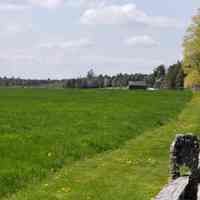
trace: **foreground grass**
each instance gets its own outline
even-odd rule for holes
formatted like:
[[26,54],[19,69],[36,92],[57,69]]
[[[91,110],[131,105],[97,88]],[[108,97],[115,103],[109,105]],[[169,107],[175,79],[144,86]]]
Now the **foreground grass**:
[[171,122],[159,128],[146,132],[135,139],[128,142],[120,149],[106,153],[100,154],[94,158],[79,161],[71,165],[64,168],[59,172],[51,176],[40,184],[35,186],[30,186],[14,195],[4,199],[5,200],[72,200],[86,200],[90,199],[97,200],[144,200],[153,198],[165,183],[167,183],[168,177],[168,167],[169,147],[171,142],[174,138],[174,135],[178,133],[183,133],[192,132],[197,134],[200,133],[200,95],[195,95],[190,103],[185,108],[179,116],[177,120]]
[[[31,185],[37,184],[48,175],[53,174],[61,168],[66,167],[63,171],[37,188],[28,192],[17,194],[16,198],[23,199],[84,199],[88,198],[99,199],[118,199],[129,198],[129,192],[134,196],[133,190],[138,191],[142,186],[144,177],[152,178],[151,172],[156,174],[156,167],[148,168],[150,162],[153,167],[158,162],[162,162],[162,154],[167,152],[168,148],[165,142],[163,147],[162,141],[158,140],[159,134],[150,132],[150,139],[146,134],[143,136],[144,131],[151,130],[164,125],[173,119],[175,120],[178,114],[192,95],[186,92],[140,92],[95,90],[55,90],[21,89],[1,89],[0,94],[0,190],[0,197],[11,194],[25,187],[28,183]],[[112,153],[98,156],[94,159],[86,159],[99,153],[119,148],[127,141],[134,138],[133,142],[122,150],[115,151]],[[151,151],[151,147],[156,140],[161,146],[156,146],[156,151],[160,161],[156,161]],[[141,194],[135,191],[135,198],[145,197],[145,192]],[[87,161],[74,162],[83,159]],[[148,174],[145,169],[151,170]],[[150,182],[148,187],[152,187]],[[130,183],[130,188],[126,185]],[[161,148],[162,152],[157,148]],[[133,149],[129,147],[136,147]]]

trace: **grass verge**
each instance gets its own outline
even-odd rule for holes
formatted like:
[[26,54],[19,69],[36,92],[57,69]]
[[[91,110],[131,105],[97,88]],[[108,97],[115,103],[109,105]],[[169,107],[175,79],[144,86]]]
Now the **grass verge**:
[[179,114],[191,97],[191,93],[187,92],[167,91],[162,91],[148,92],[142,91],[136,92],[132,91],[112,90],[65,90],[31,89],[6,89],[0,89],[0,198],[20,190],[30,184],[37,184],[50,174],[60,170],[62,167],[72,165],[73,162],[94,156],[99,153],[114,150],[123,146],[126,141],[136,138],[147,130],[151,130],[164,125],[172,119],[176,119],[177,115]]
[[147,131],[143,134],[128,142],[124,146],[117,150],[99,154],[94,158],[76,162],[70,166],[66,166],[60,171],[46,179],[40,184],[35,186],[31,185],[27,188],[2,200],[88,200],[90,199],[95,200],[144,200],[153,198],[168,180],[169,152],[169,147],[176,133],[185,133],[192,132],[196,134],[200,133],[200,95],[196,93],[179,116],[177,120],[172,121],[162,127]]

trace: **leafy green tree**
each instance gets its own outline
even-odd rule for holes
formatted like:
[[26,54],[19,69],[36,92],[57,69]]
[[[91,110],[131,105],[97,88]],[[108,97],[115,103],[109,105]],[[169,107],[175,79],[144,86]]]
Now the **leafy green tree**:
[[176,78],[175,83],[176,89],[184,88],[184,81],[185,75],[183,70],[182,67],[181,67],[178,72]]
[[170,66],[168,70],[166,75],[165,79],[164,83],[165,82],[164,86],[165,88],[174,89],[178,89],[183,88],[184,84],[184,72],[182,68],[182,64],[179,60],[177,63]]
[[184,47],[184,67],[187,72],[189,72],[194,69],[200,71],[200,10],[199,8],[197,15],[194,16],[192,20],[192,24],[189,27],[185,36],[183,45]]
[[161,88],[163,83],[166,72],[165,66],[163,65],[162,65],[158,66],[158,67],[154,69],[153,74],[153,79],[151,79],[155,81],[154,82],[153,87],[156,88]]
[[198,83],[198,80],[200,76],[200,9],[199,9],[196,15],[193,17],[192,22],[187,31],[186,36],[185,36],[183,45],[184,49],[184,70],[185,72],[188,76],[185,83],[186,87],[190,87],[193,85]]
[[95,78],[95,73],[93,69],[90,69],[87,73],[87,77],[88,79],[92,79]]
[[158,66],[156,69],[155,68],[153,73],[155,78],[157,80],[164,77],[166,72],[165,67],[164,65],[162,65]]
[[191,88],[195,86],[196,85],[200,85],[200,75],[198,71],[197,70],[193,70],[193,72],[192,70],[186,78],[185,81],[185,87]]

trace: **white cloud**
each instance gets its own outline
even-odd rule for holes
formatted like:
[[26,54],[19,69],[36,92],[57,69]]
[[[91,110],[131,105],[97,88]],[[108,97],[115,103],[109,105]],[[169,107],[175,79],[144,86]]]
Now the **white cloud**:
[[164,62],[163,60],[159,59],[155,59],[139,57],[123,57],[117,56],[119,57],[113,56],[99,56],[101,55],[86,56],[84,55],[79,57],[81,64],[83,63],[87,63],[91,65],[91,62],[95,67],[95,71],[97,70],[98,73],[113,74],[121,73],[125,73],[129,72],[130,73],[149,73],[151,72],[153,67],[159,65]]
[[40,49],[41,47],[44,48],[62,48],[66,49],[77,48],[85,48],[93,46],[94,44],[90,39],[86,38],[80,38],[82,39],[67,41],[63,41],[49,42],[43,43],[39,45]]
[[39,6],[46,8],[55,8],[61,6],[64,2],[64,0],[27,0],[32,4],[38,6]]
[[179,27],[183,25],[176,19],[171,18],[162,16],[150,16],[144,12],[144,11],[137,8],[135,4],[125,4],[123,5],[114,5],[104,6],[99,8],[95,8],[87,9],[83,14],[81,17],[81,23],[84,24],[124,24],[137,23],[151,26],[162,27]]
[[20,50],[11,50],[13,51],[9,50],[10,51],[6,50],[5,50],[4,52],[1,52],[0,59],[1,64],[16,64],[31,63],[33,59],[33,56],[32,55],[28,55],[27,52]]
[[67,3],[67,5],[80,7],[87,8],[94,8],[105,7],[103,6],[107,5],[107,0],[68,0]]
[[18,24],[9,24],[11,25],[7,25],[5,28],[5,32],[15,34],[23,32],[26,28]]
[[[9,71],[7,67],[11,66],[10,75],[20,76],[27,71],[28,77],[37,77],[37,78],[43,74],[46,79],[51,72],[51,77],[55,79],[55,72],[60,78],[64,78],[64,74],[57,70],[61,67],[59,66],[64,66],[63,69],[67,76],[77,70],[74,67],[72,71],[71,66],[76,66],[78,71],[75,76],[79,74],[83,74],[83,72],[87,71],[89,66],[94,65],[98,73],[106,73],[112,74],[130,72],[146,73],[150,72],[153,66],[156,66],[163,62],[162,60],[156,59],[145,58],[127,57],[99,55],[88,55],[83,53],[77,57],[78,56],[74,54],[70,55],[65,52],[56,50],[50,51],[41,51],[39,52],[35,49],[23,49],[19,50],[6,50],[1,52],[0,57],[0,62],[4,68],[6,73]],[[67,69],[68,65],[70,67]],[[78,67],[79,65],[82,67]]]
[[45,8],[56,8],[62,5],[64,5],[65,1],[66,0],[20,0],[22,1],[16,0],[9,0],[11,1],[3,2],[5,1],[0,2],[0,11],[22,11],[28,9],[26,8],[31,8],[33,6],[37,6]]
[[19,23],[14,23],[2,24],[0,23],[1,24],[0,29],[0,36],[16,36],[18,34],[24,33],[32,31],[32,25],[29,25],[24,23],[18,24]]
[[28,8],[28,7],[29,6],[20,4],[8,3],[0,3],[0,11],[3,11],[1,12],[6,11],[22,11]]
[[83,60],[90,61],[94,61],[98,63],[115,63],[126,64],[143,65],[153,65],[162,63],[162,61],[158,59],[151,59],[139,58],[123,57],[114,57],[102,56],[98,56],[92,55],[94,56],[80,56],[80,59]]
[[124,41],[125,44],[129,46],[145,47],[149,47],[158,46],[159,44],[160,43],[156,41],[151,37],[147,35],[142,35],[144,36],[134,36],[129,38]]

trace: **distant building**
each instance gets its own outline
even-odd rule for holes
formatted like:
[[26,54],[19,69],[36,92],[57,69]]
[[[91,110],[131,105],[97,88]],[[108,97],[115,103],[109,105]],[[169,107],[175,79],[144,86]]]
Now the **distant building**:
[[130,81],[129,84],[129,89],[132,90],[146,90],[148,87],[146,81]]

